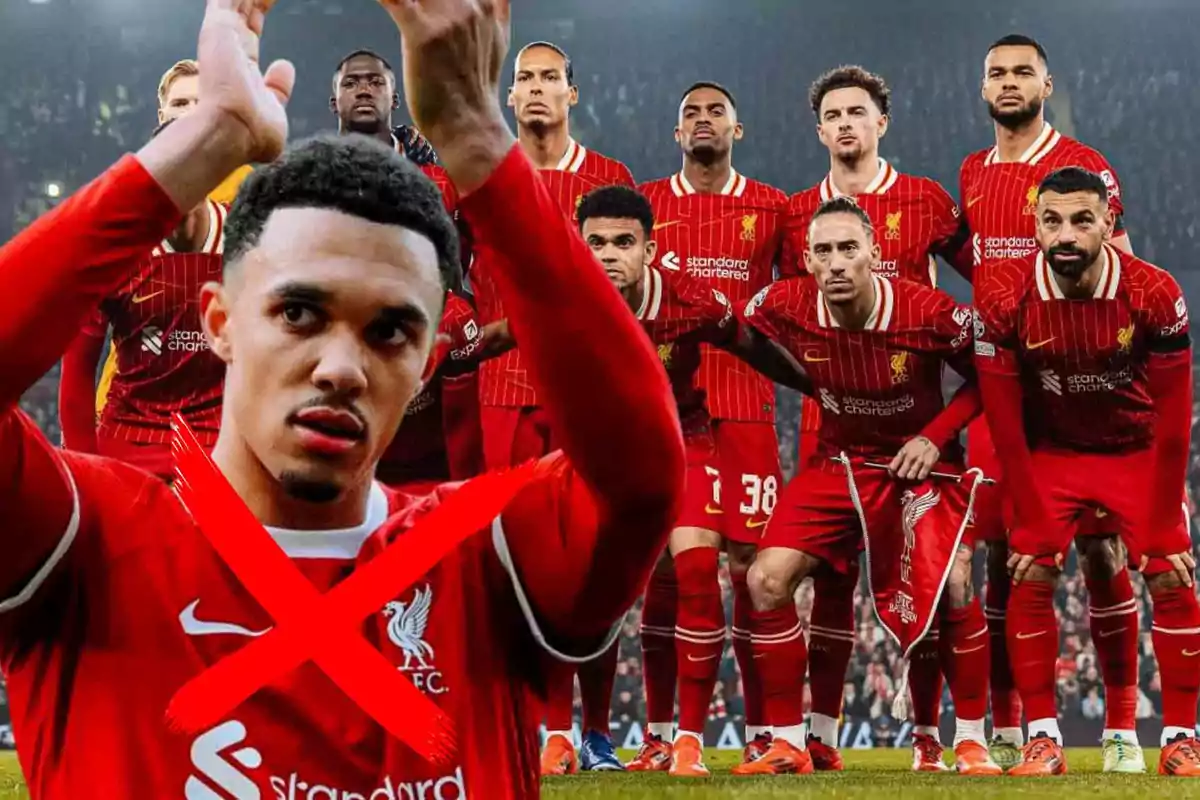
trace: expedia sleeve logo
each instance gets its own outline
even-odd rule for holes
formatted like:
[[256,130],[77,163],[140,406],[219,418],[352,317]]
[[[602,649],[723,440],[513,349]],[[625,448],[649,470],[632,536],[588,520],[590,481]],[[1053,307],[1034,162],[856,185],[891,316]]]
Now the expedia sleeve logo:
[[752,298],[747,305],[744,312],[745,316],[749,317],[754,313],[757,308],[761,307],[764,303],[770,290],[770,285],[762,289],[756,294]]

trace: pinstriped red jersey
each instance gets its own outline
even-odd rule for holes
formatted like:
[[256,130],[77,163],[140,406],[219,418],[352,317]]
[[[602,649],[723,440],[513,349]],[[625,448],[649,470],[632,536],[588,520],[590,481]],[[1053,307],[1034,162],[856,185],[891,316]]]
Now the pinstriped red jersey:
[[[731,171],[730,179],[720,192],[698,193],[681,173],[641,185],[640,189],[653,205],[659,269],[670,272],[679,272],[708,283],[730,298],[745,298],[771,283],[781,247],[787,196],[780,190]],[[772,383],[732,354],[704,346],[698,381],[705,393],[709,414],[716,419],[772,423],[774,419],[774,391]]]
[[[571,139],[563,158],[555,169],[539,170],[552,196],[558,201],[564,213],[573,218],[582,197],[594,189],[615,184],[634,186],[632,174],[624,164],[588,149]],[[480,364],[480,401],[483,406],[517,407],[538,406],[538,399],[523,363],[519,347]],[[489,253],[478,251],[471,269],[471,280],[481,321],[486,324],[507,317],[490,273]]]
[[170,415],[180,411],[205,445],[214,445],[219,427],[225,366],[211,351],[200,323],[199,290],[206,281],[221,281],[226,207],[208,200],[210,219],[208,238],[198,253],[178,253],[165,241],[155,248],[134,272],[133,277],[105,299],[89,325],[100,338],[111,323],[118,365],[98,426],[99,437],[144,444],[168,444],[171,434]]
[[[875,238],[881,249],[881,262],[877,272],[887,278],[908,280],[935,288],[938,284],[936,256],[941,256],[959,271],[969,276],[970,252],[965,246],[969,236],[969,231],[958,207],[942,186],[932,179],[900,173],[883,159],[879,159],[879,171],[875,179],[853,199],[871,218],[875,231]],[[792,196],[789,202],[780,273],[785,277],[808,275],[803,259],[811,216],[822,203],[842,195],[834,183],[831,175],[827,175],[819,184]]]
[[1070,166],[1082,167],[1099,174],[1108,186],[1111,207],[1119,218],[1123,210],[1120,185],[1114,169],[1098,151],[1062,134],[1047,123],[1038,138],[1017,161],[1000,163],[997,147],[979,151],[965,158],[960,171],[960,199],[971,230],[971,245],[977,280],[998,262],[1031,257],[1038,248],[1036,240],[1036,211],[1038,188],[1042,180],[1055,170]]
[[[965,376],[971,373],[971,311],[943,292],[906,281],[894,281],[875,275],[875,305],[864,329],[852,331],[839,327],[814,280],[790,279],[778,282],[753,297],[742,314],[745,322],[780,344],[806,369],[814,385],[821,408],[818,451],[829,457],[843,451],[851,455],[891,459],[905,442],[917,435],[943,410],[942,375],[947,364]],[[962,453],[956,441],[945,446],[944,458],[960,461]]]
[[709,422],[704,393],[696,384],[696,375],[701,363],[701,343],[720,345],[733,336],[736,329],[732,307],[723,292],[706,284],[677,273],[666,273],[649,266],[644,273],[642,302],[635,314],[654,344],[670,380],[684,433],[689,434],[706,427]]
[[1022,379],[1026,430],[1031,448],[1046,447],[1095,452],[1129,452],[1153,445],[1156,417],[1149,386],[1148,367],[1151,354],[1187,348],[1190,325],[1185,301],[1178,283],[1166,271],[1105,244],[1100,276],[1090,299],[1066,299],[1041,251],[1035,257],[999,263],[976,289],[976,353],[979,358],[1015,359]]

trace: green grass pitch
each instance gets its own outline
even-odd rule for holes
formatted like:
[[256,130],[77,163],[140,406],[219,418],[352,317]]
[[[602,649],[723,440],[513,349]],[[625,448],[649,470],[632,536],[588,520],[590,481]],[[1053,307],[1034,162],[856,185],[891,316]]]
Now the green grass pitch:
[[[598,774],[545,780],[543,796],[555,800],[586,798],[598,800],[651,800],[678,798],[688,800],[782,798],[792,799],[861,797],[882,800],[910,797],[934,800],[1008,798],[1043,798],[1086,797],[1092,800],[1131,798],[1200,798],[1200,781],[1161,778],[1153,774],[1157,761],[1157,750],[1147,749],[1146,758],[1151,774],[1144,776],[1108,776],[1101,773],[1100,749],[1077,749],[1067,752],[1071,772],[1066,777],[1033,780],[1008,778],[966,779],[951,773],[939,775],[915,775],[908,771],[910,753],[906,750],[845,751],[846,773],[764,779],[736,779],[727,773],[739,754],[733,751],[708,751],[708,762],[715,774],[711,779],[692,781],[673,780],[664,774]],[[14,754],[0,752],[0,800],[25,800],[29,796],[24,790]],[[632,757],[631,752],[621,752],[624,759]],[[115,796],[100,791],[96,796]]]

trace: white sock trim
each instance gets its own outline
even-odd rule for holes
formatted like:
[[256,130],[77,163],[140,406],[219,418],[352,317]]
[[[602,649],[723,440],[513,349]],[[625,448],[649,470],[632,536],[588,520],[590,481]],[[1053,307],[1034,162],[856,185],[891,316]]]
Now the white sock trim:
[[808,734],[820,739],[824,745],[834,747],[838,746],[838,720],[828,715],[814,713],[810,715]]
[[984,719],[982,718],[975,720],[967,720],[960,718],[956,718],[956,726],[954,740],[955,747],[964,742],[969,741],[981,744],[986,745]]
[[802,750],[805,749],[805,727],[802,723],[798,725],[782,726],[774,727],[773,734],[775,738],[784,740],[795,747]]
[[652,722],[647,725],[648,733],[659,737],[665,741],[672,741],[674,734],[674,722]]
[[1006,743],[1012,744],[1018,747],[1023,747],[1025,743],[1024,734],[1022,728],[1018,727],[1003,727],[995,728],[992,736],[997,737]]
[[1028,722],[1027,726],[1030,740],[1039,735],[1044,735],[1051,738],[1061,745],[1062,741],[1062,737],[1057,718],[1043,718],[1045,719],[1032,720]]
[[1102,741],[1111,739],[1120,738],[1127,743],[1138,745],[1140,744],[1136,730],[1116,729],[1109,729],[1105,728],[1102,733]]
[[745,738],[747,742],[751,741],[759,735],[767,734],[771,734],[772,729],[771,726],[763,725],[745,725]]
[[1164,747],[1174,738],[1181,734],[1189,737],[1193,737],[1197,734],[1195,730],[1190,730],[1186,728],[1178,726],[1172,726],[1168,727],[1164,727],[1161,734],[1160,746]]

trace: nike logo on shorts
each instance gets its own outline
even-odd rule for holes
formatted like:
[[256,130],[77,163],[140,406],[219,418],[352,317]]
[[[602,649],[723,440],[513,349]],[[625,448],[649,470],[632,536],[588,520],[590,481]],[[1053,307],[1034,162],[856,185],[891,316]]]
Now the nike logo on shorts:
[[243,636],[253,638],[261,636],[268,632],[270,627],[259,631],[254,631],[242,626],[232,623],[202,620],[198,619],[194,613],[199,602],[197,598],[180,613],[179,617],[184,633],[191,636],[214,635],[222,634]]

